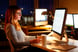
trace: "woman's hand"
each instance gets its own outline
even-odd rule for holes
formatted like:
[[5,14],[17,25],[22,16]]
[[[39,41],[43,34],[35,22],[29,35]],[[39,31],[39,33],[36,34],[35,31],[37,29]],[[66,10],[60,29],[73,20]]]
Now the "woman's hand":
[[30,40],[31,45],[33,43],[39,43],[40,41],[40,39],[38,38],[36,39]]

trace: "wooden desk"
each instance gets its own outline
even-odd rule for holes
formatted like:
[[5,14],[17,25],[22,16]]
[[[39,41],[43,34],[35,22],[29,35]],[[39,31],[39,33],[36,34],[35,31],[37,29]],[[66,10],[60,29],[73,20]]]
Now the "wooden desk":
[[45,30],[43,29],[47,30],[51,30],[52,29],[51,25],[47,25],[43,26],[34,26],[36,27],[32,26],[22,26],[22,28],[27,28],[29,30]]
[[[54,52],[52,51],[61,52],[78,52],[78,40],[69,39],[68,45],[75,45],[77,47],[69,50],[58,50],[50,48],[53,46],[49,45],[46,45],[46,48],[44,45],[43,47],[41,43],[36,44],[32,44],[32,46],[40,48],[49,52]],[[47,40],[51,41],[49,42],[54,42],[52,40],[54,39],[55,41],[55,38],[53,37],[47,37]],[[57,40],[58,39],[56,39],[56,40]]]
[[[30,34],[35,33],[33,34],[42,33],[50,33],[52,28],[51,25],[48,25],[44,26],[35,26],[37,27],[29,26],[22,26],[22,28],[25,34]],[[32,32],[29,32],[30,31]]]

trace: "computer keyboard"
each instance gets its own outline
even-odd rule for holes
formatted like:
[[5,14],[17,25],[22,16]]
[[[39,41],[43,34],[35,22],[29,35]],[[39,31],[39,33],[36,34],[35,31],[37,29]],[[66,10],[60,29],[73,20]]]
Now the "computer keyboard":
[[47,45],[50,45],[51,49],[62,50],[64,51],[69,50],[77,47],[74,45],[70,45],[63,41],[56,41],[56,43],[54,43],[48,42]]
[[52,49],[63,50],[63,51],[70,50],[74,48],[76,48],[76,46],[72,45],[60,45],[56,46],[52,46]]

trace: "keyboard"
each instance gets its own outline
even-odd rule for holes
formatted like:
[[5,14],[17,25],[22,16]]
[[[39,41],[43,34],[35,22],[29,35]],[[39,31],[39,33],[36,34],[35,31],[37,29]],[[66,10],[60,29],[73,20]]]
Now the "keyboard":
[[51,49],[61,50],[65,51],[70,50],[74,48],[76,48],[76,46],[74,45],[70,45],[63,41],[56,41],[56,43],[50,43],[50,42],[46,44],[49,45],[50,45]]

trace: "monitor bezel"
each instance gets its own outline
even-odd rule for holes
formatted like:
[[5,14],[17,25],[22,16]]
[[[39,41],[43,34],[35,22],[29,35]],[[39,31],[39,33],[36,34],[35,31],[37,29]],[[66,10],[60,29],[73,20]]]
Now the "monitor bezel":
[[[64,29],[66,20],[67,10],[66,8],[57,8],[54,10],[65,10],[64,19],[63,23],[62,28],[61,34],[52,29],[52,31],[61,36],[61,40],[62,38],[62,37],[64,34]],[[54,15],[55,17],[55,14]]]

